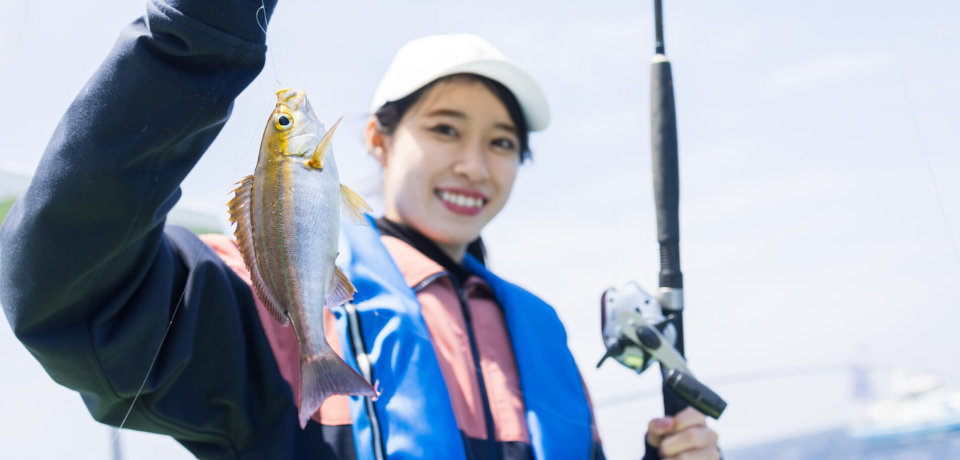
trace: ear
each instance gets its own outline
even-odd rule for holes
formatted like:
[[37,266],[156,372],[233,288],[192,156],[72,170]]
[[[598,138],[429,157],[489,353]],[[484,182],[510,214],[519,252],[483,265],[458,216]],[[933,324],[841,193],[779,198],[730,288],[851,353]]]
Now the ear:
[[365,145],[368,152],[380,163],[381,167],[387,168],[387,136],[377,128],[377,121],[375,116],[371,116],[367,124],[365,131]]

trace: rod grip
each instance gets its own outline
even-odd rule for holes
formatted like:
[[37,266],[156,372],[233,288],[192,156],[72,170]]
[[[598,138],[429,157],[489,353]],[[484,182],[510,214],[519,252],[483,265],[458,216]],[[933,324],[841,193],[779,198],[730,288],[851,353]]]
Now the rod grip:
[[677,125],[671,66],[667,58],[657,55],[663,59],[657,59],[652,65],[651,110],[651,131],[653,176],[657,218],[658,240],[660,244],[661,256],[660,287],[683,288],[679,249],[679,178]]

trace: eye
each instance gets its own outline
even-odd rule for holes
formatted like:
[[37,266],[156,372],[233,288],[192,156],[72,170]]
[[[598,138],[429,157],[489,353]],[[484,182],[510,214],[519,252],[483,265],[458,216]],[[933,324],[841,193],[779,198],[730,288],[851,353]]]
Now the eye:
[[449,125],[445,124],[441,124],[434,126],[431,130],[443,136],[450,137],[456,137],[458,133],[457,133],[456,129]]
[[287,130],[291,128],[293,124],[293,118],[286,114],[282,114],[278,115],[276,119],[276,126],[278,130]]
[[504,138],[500,138],[492,141],[492,145],[500,149],[511,151],[511,152],[516,150],[516,146],[515,142],[510,139]]

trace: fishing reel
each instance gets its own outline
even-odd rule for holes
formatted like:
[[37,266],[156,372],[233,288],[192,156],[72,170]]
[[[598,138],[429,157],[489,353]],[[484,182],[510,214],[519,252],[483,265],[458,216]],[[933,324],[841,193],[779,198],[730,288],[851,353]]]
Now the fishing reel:
[[639,374],[648,369],[653,362],[660,362],[665,385],[685,401],[706,415],[718,419],[726,406],[726,402],[710,389],[694,378],[683,357],[676,349],[677,330],[672,321],[673,315],[664,316],[660,301],[647,293],[636,283],[630,282],[621,291],[611,288],[605,291],[601,299],[602,333],[607,350],[597,365],[598,369],[607,358],[612,358]]

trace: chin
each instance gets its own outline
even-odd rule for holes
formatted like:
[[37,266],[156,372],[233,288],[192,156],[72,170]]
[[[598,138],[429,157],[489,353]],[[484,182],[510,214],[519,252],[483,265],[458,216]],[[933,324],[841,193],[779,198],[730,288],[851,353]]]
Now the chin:
[[[465,226],[461,223],[457,222],[451,222],[447,219],[432,219],[428,221],[435,225],[427,225],[421,231],[425,236],[438,243],[448,245],[467,245],[472,242],[479,236],[480,230],[475,225]],[[445,224],[441,226],[435,223],[441,223]]]

